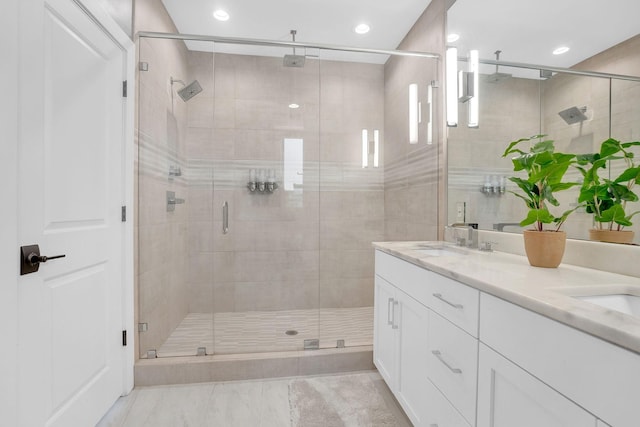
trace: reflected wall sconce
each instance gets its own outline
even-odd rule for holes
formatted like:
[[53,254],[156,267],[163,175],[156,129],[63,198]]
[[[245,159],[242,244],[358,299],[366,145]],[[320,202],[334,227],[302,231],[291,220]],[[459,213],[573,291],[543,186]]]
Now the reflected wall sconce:
[[457,48],[448,48],[446,52],[446,108],[447,114],[446,116],[447,126],[452,127],[456,127],[458,123],[458,93],[457,82],[458,78],[457,65],[458,57]]
[[373,158],[373,168],[379,168],[379,130],[375,129],[373,132],[373,141],[369,141],[368,130],[366,129],[362,129],[362,168],[367,168],[369,164],[369,158],[371,154]]
[[452,127],[456,127],[458,123],[458,102],[468,102],[468,127],[477,128],[479,125],[479,54],[478,50],[472,50],[469,52],[468,65],[468,71],[458,70],[457,67],[458,58],[457,53],[457,48],[448,48],[446,54],[447,102],[447,126]]
[[[409,144],[417,144],[419,141],[419,126],[422,122],[422,104],[419,100],[418,84],[413,83],[409,85]],[[427,87],[427,106],[428,110],[427,135],[427,144],[433,144],[433,88],[438,86],[438,82],[433,79]]]

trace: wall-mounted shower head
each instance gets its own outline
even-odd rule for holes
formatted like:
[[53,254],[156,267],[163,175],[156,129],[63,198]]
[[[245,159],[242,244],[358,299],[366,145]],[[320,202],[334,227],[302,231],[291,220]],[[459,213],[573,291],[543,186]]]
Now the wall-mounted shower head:
[[195,80],[188,84],[181,80],[172,78],[171,76],[170,81],[173,88],[173,83],[181,83],[184,87],[176,92],[181,98],[185,103],[198,94],[203,90],[201,86],[197,80]]
[[587,106],[580,108],[575,106],[564,110],[558,113],[567,124],[572,124],[584,121],[589,118],[584,114],[587,110]]
[[[283,61],[283,65],[286,67],[300,67],[298,68],[304,67],[305,61],[305,55],[296,55],[296,50],[294,46],[293,50],[293,54],[288,54],[284,56]],[[292,36],[292,41],[295,42],[295,38],[297,31],[295,30],[291,30],[290,33]]]

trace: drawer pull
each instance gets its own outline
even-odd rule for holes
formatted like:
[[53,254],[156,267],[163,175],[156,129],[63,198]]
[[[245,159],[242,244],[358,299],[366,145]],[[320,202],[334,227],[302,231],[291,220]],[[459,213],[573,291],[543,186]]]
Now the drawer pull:
[[458,368],[454,368],[446,362],[442,356],[441,352],[437,350],[435,350],[431,353],[435,356],[452,372],[457,374],[461,374],[462,370]]
[[392,311],[394,298],[390,297],[389,299],[388,297],[388,311],[387,324],[392,326],[393,324],[393,316]]
[[459,304],[453,303],[447,300],[443,297],[442,298],[442,294],[438,293],[431,294],[436,298],[453,307],[457,309],[462,309],[465,307],[461,304]]

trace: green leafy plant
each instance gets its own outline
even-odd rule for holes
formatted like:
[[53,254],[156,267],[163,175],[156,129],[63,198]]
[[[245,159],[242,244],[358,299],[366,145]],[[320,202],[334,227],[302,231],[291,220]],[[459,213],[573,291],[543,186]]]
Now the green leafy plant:
[[[563,177],[570,166],[576,162],[574,154],[555,152],[554,140],[543,139],[547,135],[536,135],[529,138],[522,138],[509,144],[502,156],[506,157],[511,154],[516,154],[512,159],[514,172],[526,171],[527,178],[513,177],[508,178],[519,187],[522,193],[511,192],[524,201],[529,210],[526,218],[520,222],[520,226],[526,226],[534,224],[537,231],[544,231],[544,224],[554,223],[556,227],[552,231],[558,231],[567,218],[576,208],[566,211],[559,217],[554,216],[548,209],[548,205],[559,206],[559,202],[553,194],[580,184],[576,182],[563,182]],[[529,151],[524,151],[519,148],[523,143],[530,143],[537,139],[541,140],[532,144]]]
[[[626,213],[627,202],[635,202],[639,200],[638,196],[632,190],[640,176],[640,167],[635,166],[634,153],[630,151],[631,147],[640,146],[640,141],[622,143],[612,137],[602,142],[598,153],[578,155],[576,158],[577,162],[577,167],[583,175],[583,180],[578,201],[584,205],[587,213],[593,214],[597,229],[615,230],[620,231],[626,226],[632,226],[631,218],[640,212]],[[614,179],[601,177],[598,172],[605,170],[617,161],[623,161],[627,167]]]

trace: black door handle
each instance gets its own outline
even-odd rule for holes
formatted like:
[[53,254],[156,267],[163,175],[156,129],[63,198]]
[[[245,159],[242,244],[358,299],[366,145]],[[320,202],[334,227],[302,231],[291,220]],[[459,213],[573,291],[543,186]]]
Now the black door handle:
[[29,274],[35,272],[39,271],[39,264],[47,262],[49,260],[61,258],[66,257],[66,254],[51,256],[46,256],[40,255],[39,245],[29,245],[20,247],[21,265],[21,275]]

